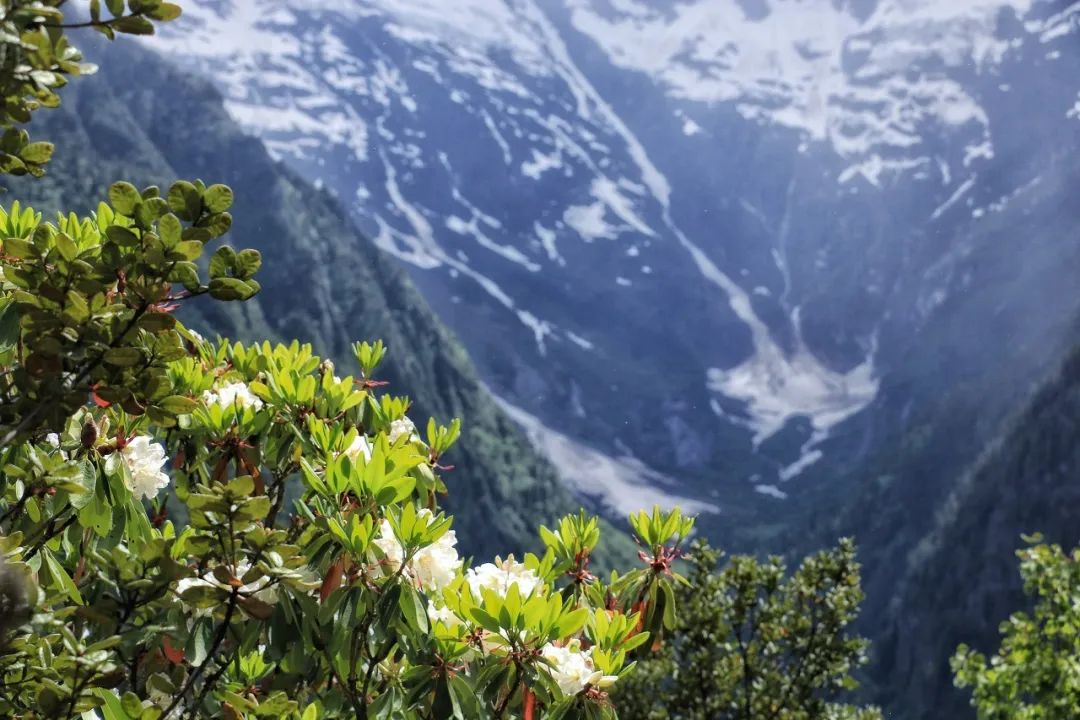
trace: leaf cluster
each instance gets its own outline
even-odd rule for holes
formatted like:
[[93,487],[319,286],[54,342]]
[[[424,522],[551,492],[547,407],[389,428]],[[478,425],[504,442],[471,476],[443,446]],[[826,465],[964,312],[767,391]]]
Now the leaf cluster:
[[1034,601],[1031,612],[1017,612],[1000,625],[1001,645],[993,655],[988,656],[965,645],[959,647],[951,660],[956,686],[972,690],[972,702],[981,720],[1067,719],[1077,717],[1080,701],[1080,548],[1067,553],[1060,546],[1044,544],[1038,536],[1028,537],[1029,547],[1017,552],[1025,591]]
[[87,218],[59,215],[54,222],[43,222],[40,214],[16,204],[0,213],[0,446],[31,437],[43,427],[57,427],[92,395],[100,405],[119,404],[132,416],[148,415],[156,423],[168,427],[185,403],[175,400],[165,372],[170,363],[188,355],[171,311],[180,303],[205,294],[220,300],[246,299],[260,289],[252,276],[261,263],[258,251],[219,247],[209,261],[209,277],[198,267],[208,245],[231,227],[231,189],[181,181],[172,185],[164,196],[155,185],[139,191],[131,183],[115,183],[109,191],[109,200]]
[[780,558],[731,557],[720,566],[721,554],[701,541],[694,544],[688,558],[688,584],[679,589],[680,610],[672,640],[656,654],[640,662],[639,671],[618,689],[617,698],[624,718],[713,720],[726,718],[742,720],[835,718],[880,719],[877,709],[856,707],[837,700],[841,694],[857,686],[851,674],[866,661],[866,641],[849,633],[862,598],[854,544],[844,539],[837,548],[812,555],[790,574]]
[[112,40],[118,34],[150,35],[155,32],[155,23],[171,21],[181,15],[180,7],[174,3],[157,0],[118,0],[106,0],[104,9],[100,0],[91,0],[87,7],[90,19],[84,22],[68,22],[65,16],[65,0],[6,0],[0,4],[0,95],[5,99],[0,105],[0,174],[42,176],[53,153],[53,144],[31,140],[28,132],[20,126],[30,122],[33,113],[40,108],[56,108],[60,102],[58,91],[67,84],[69,78],[93,73],[97,67],[84,61],[81,52],[70,43],[66,30],[80,27],[92,28]]

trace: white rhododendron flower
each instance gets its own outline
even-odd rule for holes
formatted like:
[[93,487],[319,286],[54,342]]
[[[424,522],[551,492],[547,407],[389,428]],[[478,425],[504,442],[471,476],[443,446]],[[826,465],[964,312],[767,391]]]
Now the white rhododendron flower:
[[372,542],[381,550],[385,557],[382,561],[385,574],[389,575],[395,573],[400,568],[404,558],[404,549],[396,537],[388,520],[384,518],[381,522],[379,534]]
[[575,639],[563,646],[559,646],[549,643],[542,648],[541,655],[548,663],[547,670],[563,694],[569,696],[577,695],[588,686],[607,687],[613,684],[617,678],[616,676],[606,676],[596,670],[591,657],[591,650],[582,650],[579,640]]
[[529,597],[540,584],[540,579],[533,570],[529,569],[522,563],[516,562],[512,555],[504,560],[496,559],[496,563],[488,563],[468,570],[466,578],[473,595],[478,601],[482,599],[481,588],[487,588],[501,597],[505,597],[511,586],[516,584],[521,597]]
[[[462,563],[456,549],[456,533],[452,530],[448,530],[434,543],[419,550],[414,554],[406,568],[406,573],[416,586],[430,592],[437,592],[451,583],[460,571]],[[384,519],[380,526],[379,536],[373,541],[382,551],[385,556],[384,571],[391,574],[400,568],[404,558],[404,551],[388,520]],[[435,519],[434,513],[425,508],[417,512],[418,516],[426,519],[429,526]]]
[[216,390],[208,390],[203,393],[203,400],[208,405],[217,405],[224,409],[229,409],[237,406],[243,408],[250,407],[255,410],[259,410],[263,406],[263,402],[251,392],[247,384],[242,382],[233,382],[225,385]]
[[121,450],[122,457],[129,471],[130,483],[129,488],[136,498],[154,498],[169,482],[169,476],[160,469],[167,460],[164,448],[160,444],[152,443],[148,436],[137,436]]
[[346,455],[356,463],[361,455],[369,462],[372,455],[372,445],[366,436],[362,434],[358,434],[357,436],[344,451],[345,456]]
[[427,612],[429,620],[432,624],[439,623],[443,624],[446,628],[451,629],[456,627],[462,624],[462,620],[447,606],[436,607],[434,604],[429,604],[427,608]]
[[[241,594],[253,597],[265,603],[273,603],[277,601],[277,587],[273,585],[270,576],[263,576],[238,588]],[[235,569],[234,576],[240,579],[252,569],[249,562],[245,560],[238,563]],[[219,584],[220,587],[229,588],[224,584]]]
[[395,443],[400,437],[405,436],[411,441],[416,437],[416,428],[413,422],[407,416],[403,418],[393,421],[389,429],[388,439],[391,444]]
[[[181,579],[177,582],[175,591],[178,598],[182,598],[184,592],[193,587],[207,586],[214,587],[219,586],[215,583],[213,583],[202,577],[186,577]],[[185,604],[184,607],[191,613],[192,617],[186,620],[186,624],[189,631],[193,628],[195,619],[204,617],[208,617],[212,614],[213,608],[211,607],[191,608]]]
[[[449,585],[461,570],[462,562],[456,549],[456,532],[448,529],[436,542],[417,551],[409,564],[417,585],[428,591],[436,592]],[[418,514],[422,517],[426,517],[429,525],[435,520],[431,510],[423,509]]]

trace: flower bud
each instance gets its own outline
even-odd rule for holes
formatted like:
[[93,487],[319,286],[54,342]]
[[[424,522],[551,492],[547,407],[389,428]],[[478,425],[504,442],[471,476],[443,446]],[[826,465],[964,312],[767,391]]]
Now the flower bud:
[[89,449],[95,445],[99,436],[99,431],[97,426],[92,419],[87,419],[82,428],[80,439],[84,448]]

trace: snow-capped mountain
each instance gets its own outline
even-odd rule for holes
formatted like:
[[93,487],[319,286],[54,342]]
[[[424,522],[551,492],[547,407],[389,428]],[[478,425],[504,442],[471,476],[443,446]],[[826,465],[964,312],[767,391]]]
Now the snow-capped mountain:
[[[960,376],[985,361],[975,343],[954,335],[928,349],[926,338],[957,324],[970,330],[999,320],[1017,333],[1008,342],[1033,343],[1051,336],[1078,306],[1075,296],[1042,305],[1046,294],[1070,290],[1077,255],[1080,203],[1068,201],[1068,176],[1080,135],[1080,2],[1033,0],[191,0],[176,27],[152,46],[218,80],[231,113],[278,157],[334,192],[381,248],[403,262],[437,313],[461,336],[489,386],[563,466],[568,481],[580,480],[582,456],[600,453],[609,502],[651,489],[658,497],[693,496],[702,510],[722,508],[739,488],[770,502],[789,495],[793,478],[857,462],[869,445],[935,398],[935,381],[912,388],[911,367],[932,367],[929,352]],[[991,271],[1010,236],[1017,243],[1009,257],[1042,270],[1023,284]],[[1029,234],[1028,209],[1039,201],[1056,207],[1055,224]],[[1004,307],[954,300],[976,287],[997,299]],[[1043,314],[1025,326],[1001,320],[1034,306]],[[1044,360],[1034,352],[1024,371],[1035,373]]]

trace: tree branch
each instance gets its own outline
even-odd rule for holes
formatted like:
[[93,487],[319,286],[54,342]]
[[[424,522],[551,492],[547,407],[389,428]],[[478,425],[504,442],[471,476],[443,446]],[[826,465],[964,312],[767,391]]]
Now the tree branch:
[[[205,670],[218,651],[226,635],[237,604],[238,596],[238,588],[234,588],[230,594],[224,620],[216,633],[206,657],[203,661],[190,675],[183,686],[177,693],[172,702],[162,714],[160,720],[168,720],[171,714],[180,704],[187,693],[193,688],[195,683]],[[207,691],[205,685],[200,696],[200,701]]]

